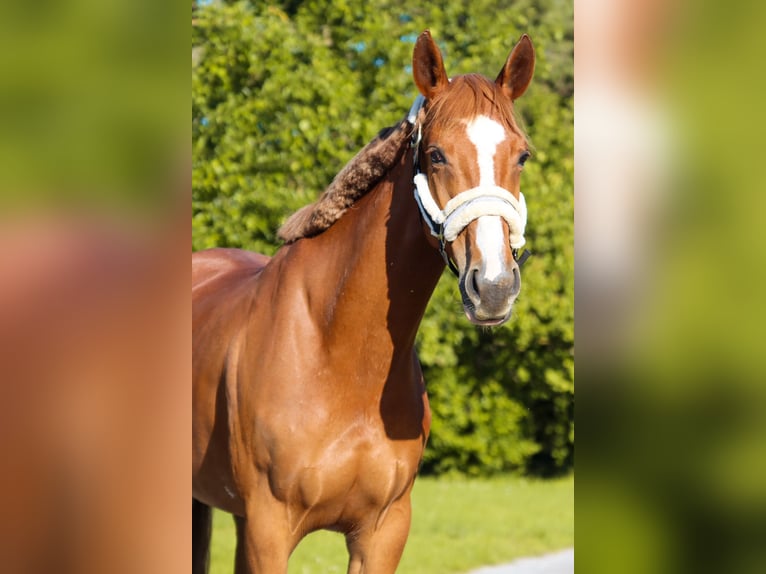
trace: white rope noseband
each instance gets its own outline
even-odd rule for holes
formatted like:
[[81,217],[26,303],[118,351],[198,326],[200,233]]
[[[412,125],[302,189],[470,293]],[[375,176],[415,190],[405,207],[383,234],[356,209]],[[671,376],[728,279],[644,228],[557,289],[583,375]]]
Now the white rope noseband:
[[462,192],[450,199],[443,209],[439,208],[429,188],[427,176],[419,171],[414,177],[416,201],[432,234],[438,238],[443,237],[446,242],[452,242],[468,224],[482,216],[500,216],[508,223],[510,231],[510,244],[513,249],[518,249],[525,245],[524,234],[527,216],[527,210],[524,196],[520,192],[518,201],[508,190],[498,186],[479,186]]
[[[471,222],[483,216],[499,216],[508,223],[510,245],[514,252],[526,244],[524,235],[527,218],[527,210],[524,195],[520,191],[518,200],[510,191],[495,185],[481,185],[461,192],[449,200],[443,209],[439,207],[429,187],[427,175],[421,172],[418,159],[421,136],[421,124],[416,119],[425,102],[421,94],[415,101],[408,114],[408,121],[417,127],[413,137],[415,173],[414,180],[414,195],[422,216],[433,236],[439,239],[441,254],[452,271],[457,275],[457,270],[445,251],[446,243],[452,242]],[[520,265],[529,253],[525,252],[518,261]]]

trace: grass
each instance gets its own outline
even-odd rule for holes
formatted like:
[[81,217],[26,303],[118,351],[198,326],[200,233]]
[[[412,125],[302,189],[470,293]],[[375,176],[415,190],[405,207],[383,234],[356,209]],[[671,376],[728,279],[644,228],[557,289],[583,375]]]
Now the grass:
[[[502,563],[524,556],[536,555],[574,546],[574,477],[570,477],[545,481],[511,477],[488,479],[448,479],[418,478],[413,494],[413,520],[409,538],[398,570],[398,574],[456,574],[487,565]],[[290,559],[289,574],[345,574],[347,558],[344,539],[340,534],[322,531],[312,534],[303,540]],[[216,512],[214,516],[214,531],[211,552],[211,574],[228,574],[232,572],[235,543],[235,533],[232,519],[226,513]]]

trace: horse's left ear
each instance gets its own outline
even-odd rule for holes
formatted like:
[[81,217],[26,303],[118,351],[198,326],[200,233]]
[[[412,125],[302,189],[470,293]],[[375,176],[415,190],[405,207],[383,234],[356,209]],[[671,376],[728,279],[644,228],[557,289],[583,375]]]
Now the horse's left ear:
[[420,93],[427,99],[431,99],[450,83],[443,62],[441,52],[431,36],[429,30],[425,30],[417,39],[413,53],[413,77]]
[[525,33],[513,49],[496,80],[496,84],[501,87],[506,94],[513,100],[521,96],[527,89],[531,81],[533,75],[535,63],[535,55],[533,46],[529,37]]

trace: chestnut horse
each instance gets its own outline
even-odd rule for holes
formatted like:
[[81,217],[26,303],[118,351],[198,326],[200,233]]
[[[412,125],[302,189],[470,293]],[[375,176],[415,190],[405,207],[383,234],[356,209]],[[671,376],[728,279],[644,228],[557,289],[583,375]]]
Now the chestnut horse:
[[341,171],[317,202],[298,211],[279,232],[286,243],[273,258],[236,249],[214,249],[193,255],[193,572],[205,572],[213,506],[234,514],[237,532],[236,573],[285,573],[291,551],[306,534],[319,529],[337,530],[346,536],[350,573],[393,573],[399,562],[410,527],[410,495],[429,431],[430,413],[423,377],[414,350],[416,331],[446,262],[456,273],[467,319],[481,326],[506,322],[521,285],[516,250],[523,245],[526,208],[518,186],[523,164],[529,155],[527,141],[514,120],[512,102],[526,91],[534,70],[534,49],[526,34],[513,49],[495,81],[473,74],[448,79],[439,50],[427,30],[417,38],[413,56],[413,78],[421,95],[405,120],[382,132]]

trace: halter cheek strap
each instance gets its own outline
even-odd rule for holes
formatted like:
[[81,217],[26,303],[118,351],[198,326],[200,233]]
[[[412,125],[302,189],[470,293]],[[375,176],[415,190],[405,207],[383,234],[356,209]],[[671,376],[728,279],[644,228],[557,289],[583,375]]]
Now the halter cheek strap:
[[414,195],[421,214],[432,235],[439,240],[440,252],[447,265],[455,275],[459,277],[459,271],[446,253],[446,244],[453,241],[471,222],[483,216],[499,216],[507,222],[510,232],[509,238],[514,257],[520,267],[530,254],[526,249],[521,257],[517,257],[517,252],[525,243],[524,233],[527,217],[527,210],[524,196],[520,192],[518,201],[507,189],[492,185],[479,186],[463,191],[448,201],[443,209],[439,208],[429,187],[427,176],[421,172],[418,159],[421,136],[421,125],[417,120],[417,116],[425,101],[422,95],[417,97],[408,115],[408,121],[417,127],[413,135],[415,183]]

